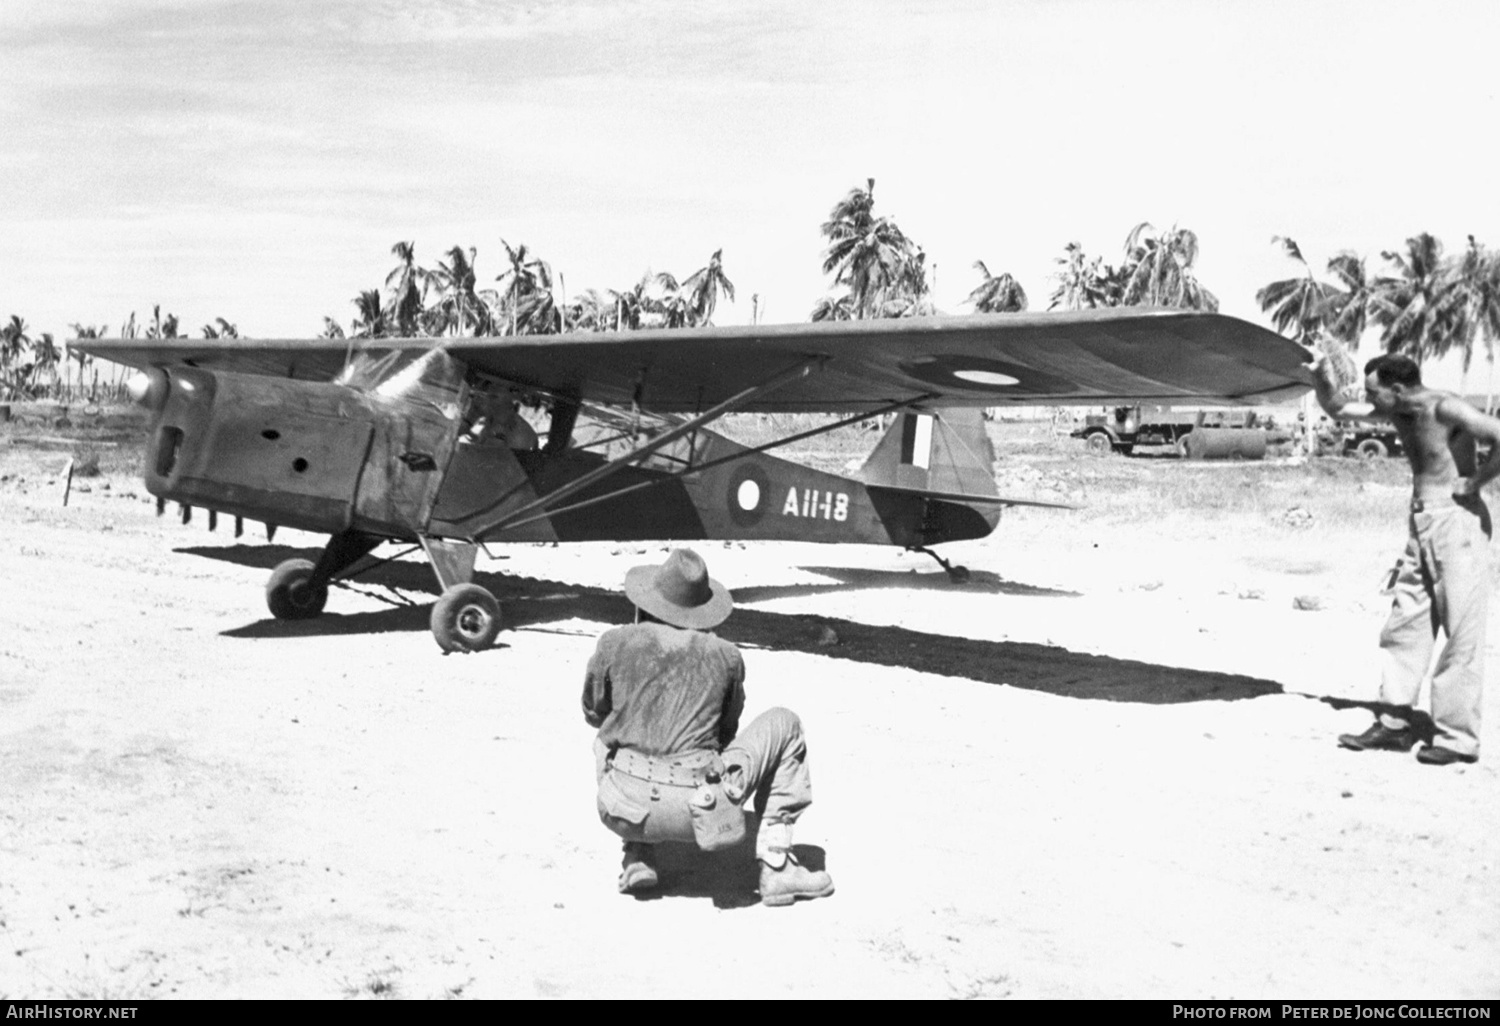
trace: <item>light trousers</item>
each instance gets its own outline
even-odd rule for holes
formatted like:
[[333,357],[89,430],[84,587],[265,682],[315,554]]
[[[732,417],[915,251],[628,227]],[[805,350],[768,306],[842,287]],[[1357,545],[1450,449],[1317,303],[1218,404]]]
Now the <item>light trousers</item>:
[[1478,755],[1484,671],[1484,651],[1490,581],[1489,548],[1491,525],[1488,508],[1479,498],[1413,503],[1408,542],[1396,566],[1391,613],[1380,635],[1382,665],[1381,702],[1396,709],[1381,714],[1381,722],[1393,730],[1410,725],[1406,714],[1414,706],[1431,661],[1439,629],[1447,636],[1431,681],[1431,714],[1437,730],[1434,744],[1467,755]]

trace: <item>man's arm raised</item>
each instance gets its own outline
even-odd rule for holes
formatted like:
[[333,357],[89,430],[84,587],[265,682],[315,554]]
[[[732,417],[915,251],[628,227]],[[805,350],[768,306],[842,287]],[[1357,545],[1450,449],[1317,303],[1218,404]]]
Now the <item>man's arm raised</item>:
[[1335,364],[1326,354],[1319,354],[1311,362],[1308,368],[1315,395],[1319,404],[1328,415],[1336,419],[1352,419],[1369,418],[1376,415],[1372,403],[1352,400],[1344,397],[1347,385],[1338,380]]

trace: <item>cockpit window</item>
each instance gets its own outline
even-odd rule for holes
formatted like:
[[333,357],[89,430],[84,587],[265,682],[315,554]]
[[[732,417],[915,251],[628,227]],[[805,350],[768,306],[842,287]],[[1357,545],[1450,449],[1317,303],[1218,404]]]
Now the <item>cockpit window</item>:
[[462,364],[452,358],[442,346],[416,354],[402,351],[381,352],[356,352],[335,382],[358,390],[378,400],[417,403],[437,409],[450,419],[457,417],[464,370]]

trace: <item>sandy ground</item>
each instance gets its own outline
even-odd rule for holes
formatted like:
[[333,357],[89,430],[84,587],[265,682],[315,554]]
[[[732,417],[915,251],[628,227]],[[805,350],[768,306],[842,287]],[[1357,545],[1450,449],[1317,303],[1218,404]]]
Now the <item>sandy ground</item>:
[[954,588],[927,558],[865,547],[703,545],[702,551],[740,604],[722,633],[746,646],[750,713],[783,703],[805,720],[816,796],[795,837],[808,861],[826,861],[837,895],[784,910],[759,906],[747,853],[671,858],[663,896],[643,902],[614,893],[619,846],[594,817],[590,741],[577,698],[593,637],[628,614],[618,586],[628,566],[661,559],[661,546],[510,546],[481,568],[515,626],[493,652],[442,657],[427,631],[430,576],[418,563],[392,565],[360,591],[335,590],[325,618],[295,626],[269,620],[261,594],[268,567],[318,540],[286,531],[268,545],[257,525],[241,540],[162,517],[130,478],[96,479],[63,509],[56,481],[0,481],[0,997],[821,997],[1494,998],[1500,995],[1500,743],[1492,688],[1485,760],[1470,767],[1423,768],[1411,756],[1341,752],[1333,736],[1365,727],[1374,693],[1374,639],[1385,609],[1375,582],[1400,541],[1400,527],[1339,548],[1225,527],[1081,526],[1063,511],[1017,511],[990,540],[952,547],[975,580]]

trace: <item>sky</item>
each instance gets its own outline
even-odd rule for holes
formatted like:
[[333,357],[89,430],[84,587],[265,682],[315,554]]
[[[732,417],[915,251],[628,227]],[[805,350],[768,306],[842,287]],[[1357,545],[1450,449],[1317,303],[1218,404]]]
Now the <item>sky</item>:
[[348,328],[358,291],[383,286],[397,240],[415,241],[418,262],[431,266],[452,246],[475,247],[481,287],[504,271],[502,240],[525,245],[560,272],[566,292],[629,287],[648,270],[690,275],[719,248],[738,301],[720,305],[715,323],[749,323],[757,295],[763,323],[803,321],[831,284],[821,271],[821,224],[841,196],[874,177],[876,214],[892,217],[936,265],[935,301],[944,312],[964,313],[979,261],[1019,278],[1035,309],[1045,309],[1057,258],[1070,240],[1118,264],[1126,234],[1138,223],[1191,228],[1201,240],[1197,274],[1229,313],[1262,323],[1255,289],[1298,271],[1271,239],[1291,235],[1317,269],[1346,248],[1371,261],[1424,230],[1459,252],[1469,234],[1500,247],[1498,5],[1491,0],[920,0],[109,0],[4,0],[0,18],[0,315],[65,338],[74,322],[111,329],[159,304],[189,333],[222,316],[253,337],[312,337],[330,315]]

